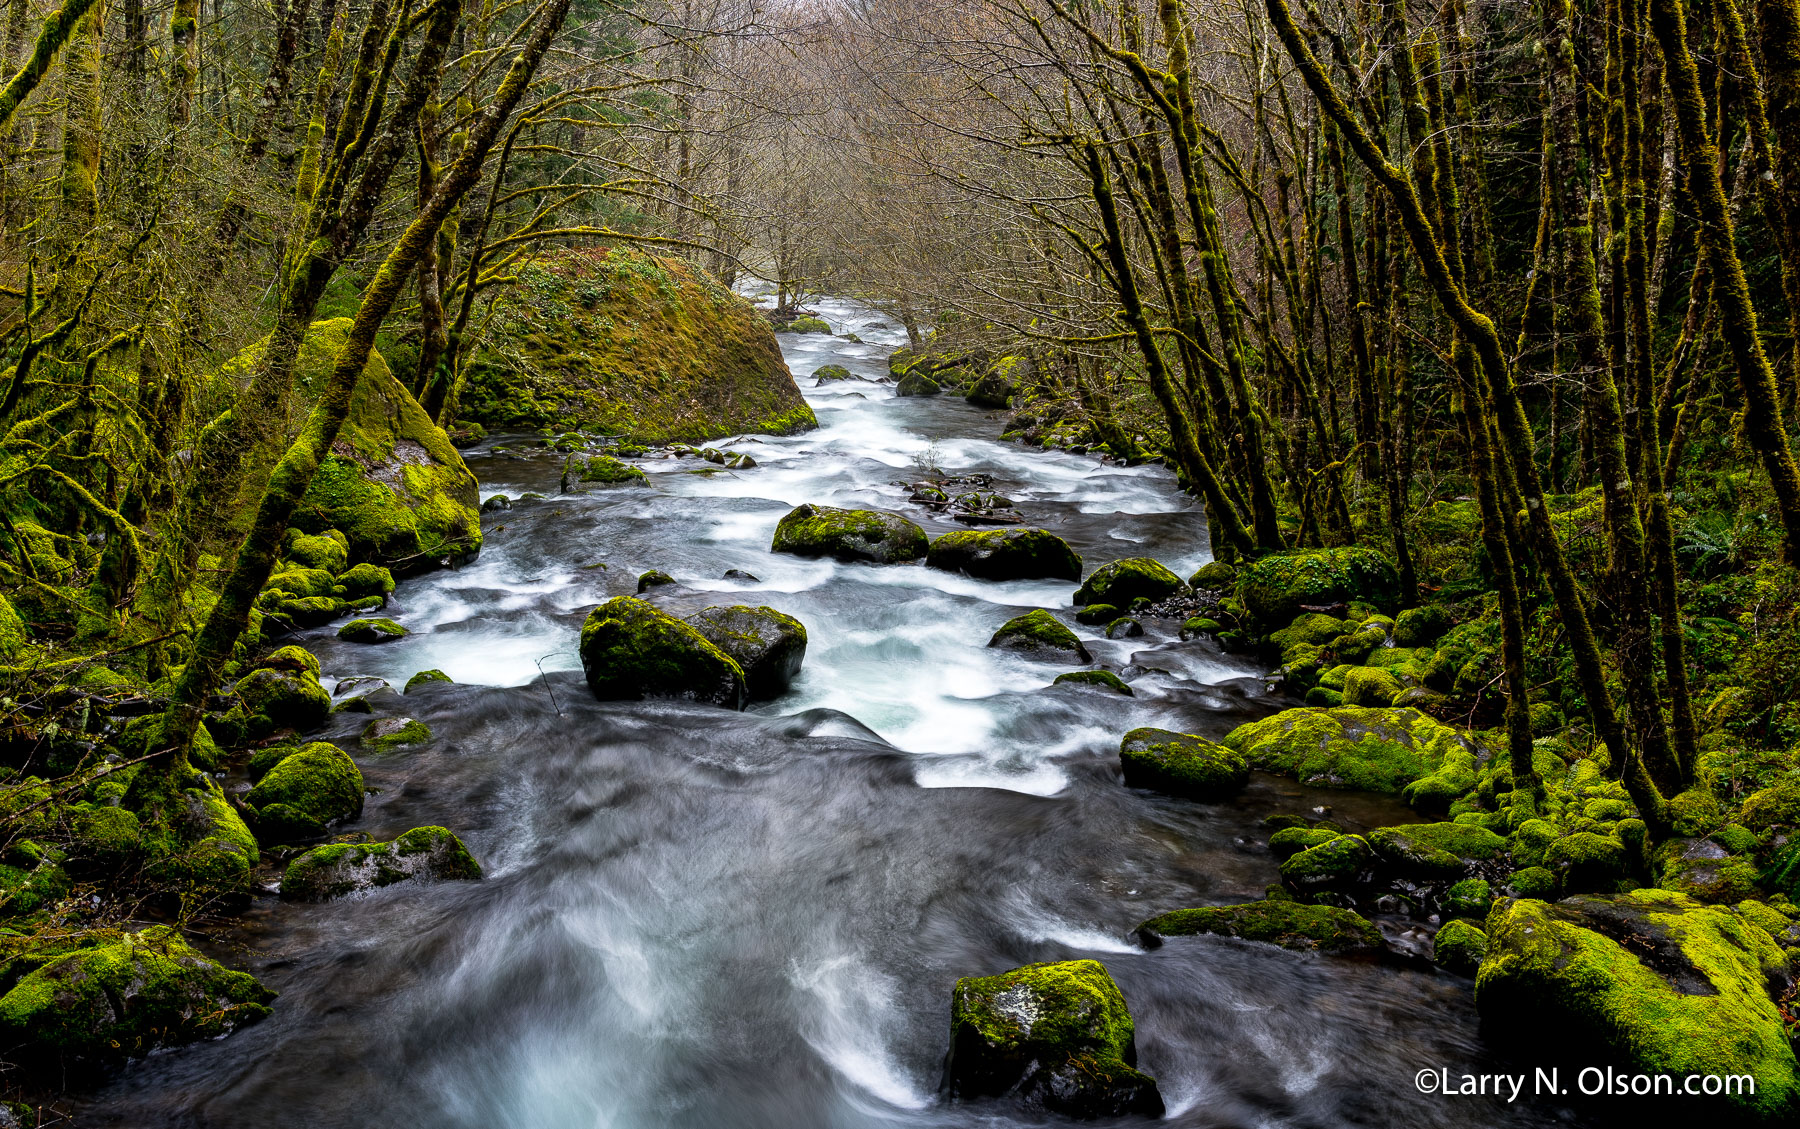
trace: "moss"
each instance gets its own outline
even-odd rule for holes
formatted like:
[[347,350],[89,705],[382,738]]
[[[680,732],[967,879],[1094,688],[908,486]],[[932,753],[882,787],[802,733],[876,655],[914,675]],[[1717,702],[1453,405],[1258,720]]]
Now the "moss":
[[71,880],[61,861],[49,852],[30,851],[22,854],[16,850],[8,854],[9,862],[17,865],[0,864],[0,920],[19,921],[46,910],[68,895],[71,890]]
[[0,595],[0,661],[17,662],[27,651],[30,642],[25,623],[6,596]]
[[1126,607],[1139,598],[1159,601],[1184,590],[1184,585],[1178,576],[1156,561],[1146,558],[1128,558],[1112,562],[1096,570],[1081,586],[1075,594],[1074,603],[1079,606],[1100,603]]
[[1222,561],[1213,561],[1202,566],[1193,573],[1188,582],[1192,588],[1214,591],[1223,591],[1231,586],[1237,575],[1237,570],[1232,564]]
[[1110,604],[1091,604],[1076,610],[1075,617],[1077,622],[1086,625],[1103,625],[1109,623],[1120,616],[1120,608]]
[[1780,778],[1768,786],[1754,792],[1745,799],[1739,814],[1740,822],[1748,828],[1760,832],[1776,827],[1800,827],[1800,774],[1790,774]]
[[1270,836],[1269,845],[1276,858],[1285,859],[1302,851],[1335,839],[1342,832],[1324,828],[1307,826],[1303,823],[1278,829]]
[[1041,529],[1014,527],[1005,529],[953,531],[940,536],[930,544],[926,558],[929,567],[962,572],[981,579],[1000,580],[1027,579],[1059,579],[1073,581],[1079,579],[1082,565],[1081,559],[1063,539]]
[[830,325],[823,319],[808,315],[803,315],[792,319],[781,327],[781,331],[799,334],[814,333],[828,334],[832,332]]
[[352,620],[340,627],[337,633],[338,638],[357,643],[376,644],[391,642],[406,637],[409,631],[389,618],[363,618]]
[[1134,690],[1117,675],[1108,670],[1085,670],[1061,673],[1053,680],[1053,684],[1070,684],[1099,686],[1127,696],[1134,696]]
[[839,364],[827,364],[815,370],[812,375],[815,380],[820,383],[826,383],[850,379],[854,379],[854,374],[844,366]]
[[1534,866],[1515,871],[1507,878],[1506,887],[1514,897],[1542,899],[1552,896],[1557,891],[1557,879],[1553,872],[1541,866]]
[[1246,566],[1238,580],[1237,593],[1254,620],[1268,628],[1287,623],[1307,606],[1326,606],[1360,600],[1384,609],[1393,607],[1398,597],[1398,577],[1392,565],[1379,553],[1361,546],[1270,554]]
[[273,574],[265,586],[265,591],[278,591],[293,599],[333,595],[337,583],[332,572],[319,568],[300,567],[283,569]]
[[1091,661],[1091,656],[1075,634],[1052,613],[1046,610],[1038,609],[1013,618],[1005,622],[990,639],[987,646],[1020,651],[1030,654],[1065,652],[1084,664]]
[[1391,672],[1381,668],[1364,666],[1353,669],[1346,674],[1343,696],[1345,704],[1353,706],[1388,706],[1407,687]]
[[1629,866],[1629,856],[1623,842],[1614,836],[1585,831],[1559,837],[1544,850],[1543,866],[1559,874],[1564,891],[1610,890],[1615,882],[1626,874]]
[[415,719],[401,717],[377,719],[365,726],[360,737],[361,746],[375,752],[388,752],[403,746],[426,743],[432,739],[432,731],[426,724]]
[[1493,896],[1490,884],[1483,878],[1467,878],[1453,884],[1440,899],[1440,907],[1446,915],[1458,917],[1485,917],[1492,904]]
[[564,249],[518,271],[518,284],[500,295],[481,350],[470,358],[462,399],[465,414],[490,426],[576,428],[631,438],[640,443],[696,442],[744,432],[787,434],[818,426],[788,371],[768,321],[753,305],[692,264],[627,248]]
[[1237,728],[1225,737],[1223,743],[1244,755],[1252,767],[1292,777],[1313,786],[1395,793],[1417,784],[1405,794],[1414,806],[1429,809],[1448,807],[1447,793],[1462,794],[1474,786],[1472,741],[1415,710],[1344,707],[1332,709],[1295,708]]
[[1488,952],[1488,935],[1468,921],[1452,920],[1443,925],[1433,938],[1433,959],[1436,964],[1459,975],[1473,977]]
[[390,842],[355,844],[330,844],[309,850],[289,863],[281,887],[281,897],[290,900],[323,901],[366,890],[378,889],[404,881],[428,882],[481,879],[482,869],[457,836],[446,828],[433,826],[412,829]]
[[[1750,859],[1736,854],[1715,836],[1705,838],[1673,838],[1658,844],[1653,862],[1658,887],[1683,893],[1700,901],[1717,904],[1731,904],[1744,900],[1757,891],[1758,869]],[[1753,839],[1746,850],[1756,845]]]
[[285,553],[286,558],[307,569],[321,570],[333,575],[344,572],[349,564],[349,550],[347,540],[341,532],[334,529],[318,535],[301,534],[294,536]]
[[1278,945],[1288,949],[1345,955],[1375,955],[1385,948],[1379,932],[1368,920],[1349,910],[1324,905],[1307,905],[1290,900],[1272,900],[1238,905],[1177,910],[1146,921],[1136,928],[1137,937],[1150,944],[1172,936],[1215,934]]
[[1288,626],[1270,634],[1268,643],[1284,652],[1297,645],[1321,645],[1329,643],[1346,632],[1348,626],[1344,620],[1321,613],[1305,613],[1295,618]]
[[771,551],[807,556],[828,556],[841,561],[860,561],[889,564],[916,560],[927,555],[929,544],[927,537],[918,525],[896,514],[870,510],[851,510],[803,504],[781,519],[774,534]]
[[153,926],[134,934],[116,934],[55,958],[28,973],[0,999],[0,1029],[9,1045],[21,1045],[25,1057],[36,1061],[57,1060],[111,1064],[161,1048],[220,1036],[268,1016],[275,995],[246,973],[228,970],[195,952],[172,927]]
[[1203,616],[1193,616],[1183,622],[1179,630],[1179,637],[1184,641],[1196,636],[1209,635],[1216,635],[1221,631],[1222,625],[1218,620]]
[[1503,837],[1483,827],[1455,822],[1434,823],[1378,828],[1369,834],[1369,843],[1383,860],[1405,871],[1435,877],[1459,876],[1467,871],[1472,863],[1496,859],[1505,853],[1507,844]]
[[385,598],[394,591],[395,583],[392,573],[387,568],[364,561],[352,567],[337,578],[337,584],[343,587],[345,598],[356,600],[379,597],[381,603],[385,605]]
[[1433,605],[1404,609],[1395,618],[1394,638],[1398,646],[1415,648],[1431,645],[1454,625],[1453,617],[1443,607]]
[[409,694],[417,688],[435,683],[452,683],[452,679],[441,670],[433,668],[417,672],[409,678],[404,687],[403,693]]
[[241,678],[234,688],[239,700],[237,710],[241,712],[249,738],[259,739],[279,730],[292,729],[303,732],[323,723],[330,713],[331,697],[318,682],[315,659],[312,670],[262,667]]
[[1353,882],[1370,861],[1371,853],[1367,841],[1356,835],[1339,835],[1321,844],[1301,851],[1281,863],[1280,870],[1283,878],[1291,885],[1303,891],[1345,886]]
[[[111,748],[127,761],[136,760],[162,747],[162,733],[168,717],[164,714],[151,714],[129,720],[115,737],[108,742]],[[224,764],[225,754],[214,739],[208,726],[203,722],[197,729],[188,754],[189,761],[194,767],[207,771],[216,770]]]
[[1057,1113],[1089,1117],[1128,1113],[1158,1115],[1164,1109],[1153,1080],[1135,1069],[1134,1025],[1123,996],[1102,964],[1089,960],[1028,965],[996,976],[960,978],[952,993],[951,1048],[947,1062],[947,1082],[953,1099],[1014,1094]]
[[740,709],[744,705],[747,691],[744,672],[739,664],[691,626],[634,597],[617,597],[598,606],[585,620],[580,639],[580,653],[589,686],[599,700],[634,700],[650,697],[686,698]]
[[101,869],[115,869],[132,861],[140,855],[140,823],[135,813],[121,807],[107,806],[79,806],[73,808],[71,852],[77,858]]
[[334,745],[316,741],[299,748],[280,761],[245,795],[245,803],[258,812],[258,832],[267,840],[319,835],[329,823],[361,813],[365,788],[361,772],[348,755]]
[[1794,1053],[1768,985],[1787,974],[1788,960],[1766,933],[1729,909],[1704,906],[1677,893],[1642,890],[1612,897],[1575,897],[1553,905],[1534,900],[1500,901],[1487,920],[1489,951],[1477,977],[1476,1002],[1487,1030],[1540,1056],[1560,1043],[1579,1050],[1589,1062],[1603,1055],[1645,1073],[1751,1074],[1756,1080],[1755,1094],[1725,1098],[1740,1112],[1779,1121],[1800,1111],[1800,1087]]
[[1197,799],[1220,799],[1240,789],[1248,780],[1249,768],[1242,756],[1224,746],[1197,736],[1153,728],[1138,728],[1127,733],[1121,742],[1120,755],[1125,784]]
[[647,482],[647,477],[641,468],[623,462],[619,459],[608,455],[596,455],[587,459],[581,464],[579,480],[584,483],[621,484],[625,483],[640,484]]
[[899,397],[922,397],[940,394],[943,390],[941,385],[930,377],[921,373],[909,373],[900,376],[895,387],[895,395]]

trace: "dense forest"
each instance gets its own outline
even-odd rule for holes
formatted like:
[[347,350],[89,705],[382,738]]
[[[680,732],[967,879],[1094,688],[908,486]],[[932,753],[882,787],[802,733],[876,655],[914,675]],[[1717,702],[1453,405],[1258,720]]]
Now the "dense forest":
[[[553,461],[570,498],[641,488],[668,459],[746,476],[775,473],[749,439],[831,430],[814,392],[861,375],[898,401],[971,404],[1006,443],[1120,472],[1161,469],[1204,515],[1206,563],[1186,578],[1145,555],[1087,562],[981,475],[959,475],[932,441],[887,503],[795,508],[774,530],[774,552],[882,566],[915,560],[978,580],[1082,582],[1066,618],[1108,640],[1144,634],[1253,672],[1263,694],[1211,740],[1200,720],[1149,714],[1101,758],[1126,786],[1205,805],[1239,793],[1250,772],[1405,804],[1408,823],[1271,812],[1256,837],[1279,881],[1257,902],[1162,907],[1134,937],[1215,934],[1404,963],[1370,919],[1428,925],[1413,963],[1466,989],[1494,1048],[1576,1045],[1634,1072],[1755,1076],[1755,1093],[1716,1099],[1723,1117],[1783,1121],[1800,1101],[1800,308],[1800,6],[1789,0],[1292,3],[1288,0],[787,0],[269,0],[4,0],[0,126],[0,1029],[11,1124],[49,1124],[136,1057],[247,1027],[283,1006],[222,941],[273,897],[315,902],[408,879],[481,876],[457,829],[425,825],[379,842],[362,829],[364,758],[430,738],[413,717],[372,720],[354,759],[333,727],[360,709],[312,640],[382,645],[409,632],[384,613],[414,585],[472,568],[551,500],[491,495],[487,467],[521,450]],[[1077,1116],[1162,1112],[1117,987],[1094,962],[1046,963],[956,984],[946,1089],[953,1100],[1003,1093]],[[599,701],[680,698],[737,706],[785,694],[808,640],[800,623],[659,612],[667,572],[648,572],[589,616],[578,640],[587,685]],[[993,646],[1081,657],[1056,692],[1131,695],[1147,664],[1095,660],[1069,623],[1041,606],[1004,624]],[[896,336],[873,374],[787,371],[824,342],[877,349],[818,316],[850,300]],[[1049,1010],[1097,1000],[1081,1032],[1030,1042],[998,999],[1021,991]],[[628,545],[568,547],[570,569],[632,554]],[[929,537],[899,504],[931,520],[999,528]],[[777,657],[731,649],[769,629]]]

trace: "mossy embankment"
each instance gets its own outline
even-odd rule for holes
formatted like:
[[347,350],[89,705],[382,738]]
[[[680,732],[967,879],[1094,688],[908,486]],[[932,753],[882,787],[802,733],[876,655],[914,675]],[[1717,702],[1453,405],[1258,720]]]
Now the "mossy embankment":
[[593,430],[651,443],[707,440],[742,432],[788,434],[817,426],[787,367],[770,325],[751,303],[692,265],[627,249],[566,251],[521,269],[518,284],[498,299],[481,348],[469,363],[461,403],[463,416],[489,426]]

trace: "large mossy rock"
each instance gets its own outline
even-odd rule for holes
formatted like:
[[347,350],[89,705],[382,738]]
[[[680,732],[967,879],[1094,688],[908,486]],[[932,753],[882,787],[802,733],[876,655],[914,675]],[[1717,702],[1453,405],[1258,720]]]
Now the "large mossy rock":
[[1245,756],[1252,768],[1288,776],[1310,786],[1402,794],[1409,803],[1422,810],[1442,810],[1475,787],[1477,744],[1471,739],[1416,710],[1407,708],[1301,707],[1238,727],[1224,737],[1223,744]]
[[1219,799],[1236,792],[1248,780],[1249,766],[1241,755],[1225,746],[1198,736],[1155,728],[1138,728],[1127,733],[1121,742],[1120,757],[1126,785],[1197,799]]
[[588,616],[582,628],[579,650],[588,685],[599,700],[636,700],[648,698],[687,699],[741,709],[747,698],[745,674],[739,664],[692,626],[635,597],[620,596],[599,605]]
[[1730,909],[1703,905],[1678,893],[1647,889],[1610,897],[1576,896],[1553,904],[1531,900],[1499,901],[1487,919],[1487,952],[1477,975],[1476,1000],[1486,1032],[1538,1056],[1567,1048],[1584,1063],[1612,1062],[1629,1070],[1650,1073],[1754,1076],[1756,1094],[1715,1099],[1736,1109],[1734,1120],[1792,1125],[1800,1115],[1800,1070],[1770,988],[1791,976],[1790,960],[1765,930]]
[[737,663],[743,672],[748,695],[753,701],[774,698],[785,693],[801,669],[808,641],[805,627],[798,619],[766,606],[740,606],[709,607],[687,618],[687,622],[707,640]]
[[986,646],[1022,652],[1036,658],[1061,659],[1067,657],[1083,663],[1092,662],[1092,657],[1075,633],[1047,610],[1038,609],[1007,620],[991,637]]
[[803,503],[781,519],[776,528],[771,551],[814,557],[830,557],[841,561],[889,564],[916,560],[927,555],[929,542],[921,527],[902,516],[882,511],[844,509]]
[[1290,949],[1338,955],[1375,956],[1385,950],[1381,935],[1371,922],[1350,910],[1329,906],[1304,904],[1283,898],[1237,905],[1177,910],[1151,919],[1141,924],[1134,933],[1146,947],[1157,947],[1167,937],[1214,934],[1279,945]]
[[1107,564],[1096,570],[1078,590],[1074,598],[1076,605],[1101,604],[1129,607],[1134,600],[1140,598],[1158,601],[1183,590],[1184,584],[1178,576],[1156,561],[1146,558],[1127,558]]
[[362,775],[354,761],[336,746],[326,742],[312,742],[293,751],[271,767],[245,796],[245,804],[257,813],[256,830],[265,843],[320,837],[331,823],[360,814],[365,790]]
[[47,1064],[107,1066],[160,1049],[222,1036],[268,1016],[275,994],[246,973],[229,970],[193,950],[171,926],[152,926],[136,933],[105,936],[47,960],[21,978],[0,1000],[0,1045],[12,1050],[12,1059]]
[[942,392],[942,387],[930,377],[924,374],[908,372],[898,378],[894,394],[899,397],[922,397],[938,395]]
[[[138,828],[136,845],[116,844],[145,860],[145,874],[155,885],[184,896],[191,894],[209,895],[238,893],[249,881],[260,857],[256,839],[211,774],[196,771],[181,780],[164,773],[137,771],[120,804],[136,816]],[[116,834],[126,830],[118,821],[110,829]]]
[[1029,1105],[1071,1117],[1159,1116],[1165,1109],[1153,1079],[1137,1070],[1133,1022],[1124,998],[1104,966],[1093,960],[1032,964],[994,976],[961,978],[952,992],[951,1049],[945,1066],[951,1098],[1014,1096]]
[[1044,530],[1014,527],[1005,529],[955,531],[941,535],[931,543],[926,560],[927,566],[948,571],[960,571],[977,578],[1001,581],[1019,579],[1056,579],[1073,581],[1080,579],[1081,559],[1063,539]]
[[314,656],[296,645],[279,649],[258,662],[257,667],[237,682],[234,688],[238,701],[232,713],[244,724],[246,735],[252,739],[260,739],[278,731],[288,729],[304,732],[323,723],[331,712],[331,696],[319,682],[319,664]]
[[589,430],[628,437],[641,443],[698,442],[740,433],[792,434],[818,425],[789,372],[769,322],[752,304],[694,265],[627,248],[568,249],[520,269],[518,285],[504,289],[482,347],[471,360],[461,401],[464,416],[490,426]]
[[433,826],[410,829],[389,843],[335,843],[313,848],[288,863],[281,887],[281,897],[290,900],[323,901],[408,881],[430,882],[480,879],[483,871],[458,837],[446,828]]
[[1470,871],[1476,864],[1497,859],[1506,853],[1507,845],[1503,837],[1484,827],[1454,821],[1378,828],[1369,833],[1368,842],[1383,862],[1408,875],[1430,878],[1458,877]]
[[[306,535],[336,529],[346,537],[349,560],[417,568],[474,555],[481,546],[478,483],[453,445],[375,352],[358,382],[345,423],[295,512],[292,525]],[[323,389],[336,356],[346,341],[353,319],[339,318],[312,324],[296,365],[296,385],[312,395]],[[247,374],[267,340],[247,349],[227,366],[227,372]],[[296,434],[311,406],[310,396],[297,396],[289,430]],[[245,526],[255,511],[256,496],[246,494],[237,500]]]
[[1369,603],[1384,611],[1391,611],[1398,599],[1399,577],[1391,563],[1376,550],[1353,547],[1302,550],[1268,555],[1248,565],[1239,576],[1237,592],[1247,611],[1265,631],[1286,625],[1309,607],[1325,607],[1357,601]]

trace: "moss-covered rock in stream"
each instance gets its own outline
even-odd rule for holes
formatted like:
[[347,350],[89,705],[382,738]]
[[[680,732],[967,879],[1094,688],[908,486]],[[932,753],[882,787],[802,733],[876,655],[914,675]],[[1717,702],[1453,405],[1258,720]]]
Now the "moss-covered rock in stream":
[[333,577],[344,572],[349,568],[349,549],[347,537],[338,530],[332,529],[320,534],[310,535],[293,531],[284,550],[284,557],[303,568],[319,570]]
[[1010,1096],[1035,1107],[1070,1117],[1159,1116],[1165,1108],[1152,1078],[1136,1070],[1135,1028],[1124,998],[1103,965],[1093,960],[1032,964],[999,975],[958,979],[952,994],[950,1051],[946,1061],[946,1085],[952,1099]]
[[1392,609],[1398,598],[1399,577],[1389,560],[1372,549],[1353,546],[1329,549],[1311,549],[1272,554],[1247,565],[1238,578],[1237,593],[1249,615],[1266,630],[1285,625],[1308,607],[1326,607],[1360,601],[1382,609]]
[[1426,878],[1446,878],[1464,875],[1476,864],[1496,859],[1506,854],[1507,844],[1503,837],[1483,827],[1455,822],[1441,822],[1378,828],[1369,833],[1368,842],[1383,863],[1401,873]]
[[1053,684],[1072,684],[1102,687],[1113,692],[1129,696],[1136,696],[1130,686],[1116,674],[1107,670],[1084,670],[1061,673],[1053,680]]
[[587,616],[580,636],[580,655],[589,687],[599,700],[637,700],[647,698],[687,699],[741,709],[748,698],[744,671],[738,663],[690,625],[637,598],[621,596],[604,602]]
[[828,383],[845,380],[855,379],[855,374],[843,365],[833,363],[821,366],[813,372],[813,378],[819,383]]
[[1450,920],[1439,928],[1433,939],[1433,961],[1442,968],[1462,976],[1473,977],[1488,952],[1488,939],[1482,929],[1465,920]]
[[331,711],[331,697],[318,681],[319,666],[315,657],[295,645],[279,649],[260,661],[255,669],[238,681],[234,688],[238,701],[231,714],[243,723],[247,738],[256,740],[285,729],[304,732],[323,723]]
[[1126,609],[1138,598],[1159,601],[1184,590],[1185,586],[1178,576],[1156,561],[1148,558],[1126,558],[1100,567],[1080,587],[1073,598],[1076,605],[1108,604]]
[[415,672],[404,685],[402,694],[410,694],[418,689],[435,684],[452,684],[453,680],[442,670],[434,668]]
[[801,669],[808,641],[805,627],[798,619],[766,606],[710,606],[685,620],[717,648],[736,662],[743,672],[748,696],[753,700],[772,699],[785,693]]
[[927,556],[929,541],[920,526],[901,516],[883,511],[846,509],[803,503],[781,519],[776,528],[771,547],[772,551],[811,557],[830,557],[841,561],[886,564],[909,562]]
[[1081,559],[1063,539],[1042,529],[1013,527],[994,530],[968,530],[945,533],[931,542],[926,559],[927,566],[948,571],[960,571],[977,578],[1001,581],[1019,579],[1057,579],[1073,581],[1080,578]]
[[180,779],[165,772],[135,772],[120,805],[135,814],[138,822],[138,852],[144,858],[144,874],[155,886],[183,897],[196,896],[203,900],[243,889],[260,857],[256,840],[213,776],[197,770]]
[[1221,744],[1193,735],[1155,728],[1138,728],[1127,733],[1121,742],[1120,757],[1125,783],[1131,786],[1202,800],[1221,799],[1241,789],[1249,777],[1249,766],[1241,755]]
[[425,723],[409,717],[390,717],[373,720],[365,726],[360,735],[359,742],[364,748],[374,752],[388,752],[410,745],[424,744],[432,739],[432,731]]
[[275,995],[247,973],[229,970],[193,950],[174,928],[158,925],[133,933],[91,935],[81,947],[54,956],[26,974],[0,998],[0,1042],[11,1060],[49,1068],[107,1067],[167,1047],[223,1036],[268,1016]]
[[1277,945],[1289,949],[1336,955],[1375,956],[1384,951],[1383,939],[1373,924],[1353,911],[1330,906],[1305,904],[1285,898],[1243,904],[1178,910],[1151,919],[1138,926],[1134,935],[1147,947],[1157,947],[1167,937],[1216,934]]
[[1034,657],[1056,659],[1073,659],[1081,663],[1092,662],[1092,657],[1076,634],[1047,610],[1038,609],[1007,620],[993,635],[986,646],[1018,651]]
[[1585,1063],[1608,1060],[1629,1070],[1653,1073],[1754,1076],[1755,1094],[1723,1097],[1739,1118],[1789,1125],[1800,1113],[1800,1071],[1771,986],[1786,983],[1793,972],[1788,957],[1764,929],[1728,908],[1707,906],[1671,891],[1641,890],[1613,896],[1577,896],[1552,904],[1531,900],[1498,902],[1487,919],[1488,951],[1477,976],[1476,1004],[1490,1035],[1540,1057],[1567,1049]]
[[353,760],[337,746],[324,742],[315,742],[299,747],[276,763],[243,798],[246,805],[256,813],[256,832],[263,842],[278,842],[319,837],[331,823],[360,814],[364,797],[363,776]]
[[[349,560],[418,567],[471,556],[481,548],[478,486],[460,453],[376,352],[359,380],[344,425],[294,514],[292,526],[302,534],[320,534],[336,529],[346,538]],[[297,433],[311,407],[310,396],[323,388],[331,367],[350,330],[352,318],[338,318],[312,324],[296,364],[296,384],[306,395],[296,396],[288,433]],[[226,366],[229,374],[248,374],[267,340],[244,350]],[[253,480],[233,504],[245,527],[255,511],[257,483]]]
[[502,291],[481,348],[469,361],[462,399],[463,415],[492,427],[579,429],[629,437],[641,443],[698,442],[741,433],[792,434],[818,425],[789,372],[768,321],[752,304],[694,265],[627,248],[565,249],[519,270],[519,284]]
[[408,881],[429,882],[481,879],[482,869],[456,835],[444,827],[431,826],[411,829],[390,842],[366,843],[333,843],[313,848],[288,863],[281,887],[281,897],[288,900],[323,901]]
[[389,569],[367,562],[353,566],[336,578],[336,583],[344,588],[344,598],[352,601],[378,597],[383,606],[386,602],[386,597],[394,591],[395,580]]
[[1355,883],[1371,862],[1371,852],[1367,841],[1359,835],[1340,834],[1323,843],[1298,852],[1281,863],[1280,872],[1284,880],[1296,888],[1306,892],[1347,887]]
[[895,387],[895,395],[899,397],[922,397],[939,395],[943,390],[939,383],[926,374],[907,372],[900,376]]
[[410,632],[390,618],[359,618],[345,623],[337,632],[338,638],[351,642],[370,644],[379,644],[393,642],[406,637]]
[[1334,708],[1297,707],[1233,729],[1222,742],[1245,757],[1253,768],[1293,777],[1310,786],[1398,793],[1420,810],[1441,810],[1476,786],[1476,742],[1416,710],[1401,708],[1367,708],[1346,706]]

